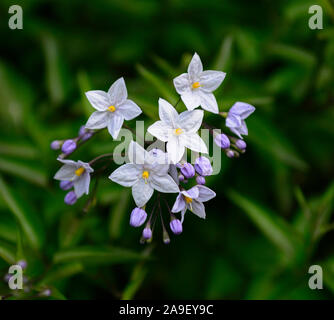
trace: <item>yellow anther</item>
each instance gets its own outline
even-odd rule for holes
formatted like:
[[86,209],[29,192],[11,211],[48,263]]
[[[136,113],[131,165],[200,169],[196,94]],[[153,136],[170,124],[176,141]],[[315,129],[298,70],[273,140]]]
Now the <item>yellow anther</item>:
[[187,204],[191,203],[193,201],[192,198],[185,196],[184,197]]
[[111,112],[115,112],[116,109],[115,106],[112,105],[108,107],[108,110]]
[[183,130],[180,128],[178,128],[174,130],[175,135],[177,135],[177,136],[181,134],[182,134]]
[[76,171],[75,169],[75,173],[77,176],[81,176],[84,172],[86,170],[82,167],[78,168]]
[[147,180],[149,177],[149,172],[147,171],[143,171],[142,176],[143,179]]
[[192,85],[192,89],[196,89],[200,87],[201,86],[199,82],[194,82]]

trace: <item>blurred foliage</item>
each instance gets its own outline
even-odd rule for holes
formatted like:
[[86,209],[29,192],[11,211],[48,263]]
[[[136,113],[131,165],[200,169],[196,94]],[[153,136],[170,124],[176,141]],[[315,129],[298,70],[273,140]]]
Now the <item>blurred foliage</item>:
[[[0,64],[0,274],[4,277],[10,265],[22,258],[29,262],[25,273],[34,289],[20,294],[16,298],[39,298],[41,289],[50,288],[54,299],[139,298],[280,299],[326,299],[334,297],[334,220],[333,216],[334,186],[334,107],[334,8],[332,0],[312,1],[306,0],[258,1],[148,0],[79,1],[51,0],[16,1],[24,10],[24,30],[10,30],[7,25],[9,7],[13,1],[2,0],[0,4],[0,35],[2,40]],[[130,227],[128,221],[133,204],[129,191],[100,178],[95,204],[86,212],[82,210],[88,199],[84,197],[73,207],[67,207],[63,202],[64,193],[52,178],[59,165],[49,145],[52,140],[73,137],[92,111],[83,93],[91,89],[107,90],[110,84],[122,75],[126,78],[129,94],[143,109],[147,125],[157,118],[157,102],[159,95],[174,104],[178,98],[172,84],[173,77],[184,72],[194,51],[199,52],[205,68],[227,71],[227,78],[215,93],[221,110],[227,110],[236,101],[244,101],[255,105],[258,111],[248,119],[249,132],[247,152],[239,159],[222,159],[222,174],[206,179],[218,196],[207,204],[207,220],[203,221],[190,214],[186,217],[183,235],[173,238],[169,246],[162,245],[158,231],[152,246],[143,247],[138,242],[141,231]],[[101,133],[74,154],[72,158],[87,161],[103,152],[110,152],[116,145],[107,133]],[[324,290],[313,291],[308,288],[308,267],[313,264],[322,265],[324,272]],[[314,4],[322,5],[324,13],[323,31],[308,29],[308,7]],[[0,294],[11,294],[5,282],[0,281]],[[207,115],[217,127],[223,127],[223,120]],[[106,175],[115,168],[111,165]]]

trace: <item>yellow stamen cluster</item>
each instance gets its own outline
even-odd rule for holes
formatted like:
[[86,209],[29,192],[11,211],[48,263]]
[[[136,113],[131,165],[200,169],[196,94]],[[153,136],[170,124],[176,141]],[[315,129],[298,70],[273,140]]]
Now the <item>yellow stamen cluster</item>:
[[78,168],[76,171],[75,169],[75,173],[77,176],[81,176],[84,172],[86,170],[82,167]]
[[199,82],[194,82],[192,85],[192,89],[196,89],[200,87],[201,86]]
[[108,110],[111,112],[115,112],[116,109],[115,106],[112,105],[108,107]]
[[143,179],[147,180],[149,177],[149,172],[147,171],[143,171],[142,176]]
[[193,201],[192,198],[185,196],[184,197],[187,204],[191,203]]
[[178,128],[174,130],[174,134],[178,136],[179,135],[183,133],[183,130],[180,128]]

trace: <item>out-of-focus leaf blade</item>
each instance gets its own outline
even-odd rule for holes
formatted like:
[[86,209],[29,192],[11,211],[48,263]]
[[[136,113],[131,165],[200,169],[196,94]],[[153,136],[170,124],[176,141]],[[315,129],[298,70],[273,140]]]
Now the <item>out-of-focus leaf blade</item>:
[[0,175],[0,195],[3,199],[12,213],[16,218],[20,224],[23,231],[28,241],[32,248],[37,249],[41,248],[44,240],[44,230],[42,225],[36,214],[27,204],[23,205],[23,201],[18,200],[19,196],[15,191],[10,188]]

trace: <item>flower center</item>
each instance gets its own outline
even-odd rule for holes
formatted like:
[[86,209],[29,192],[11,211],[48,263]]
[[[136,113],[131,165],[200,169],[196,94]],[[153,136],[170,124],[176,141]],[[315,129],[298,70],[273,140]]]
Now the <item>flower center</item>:
[[75,174],[79,177],[84,173],[85,169],[82,167],[78,168],[76,171],[75,169]]
[[149,172],[147,171],[143,171],[142,176],[143,179],[146,180],[149,178]]
[[185,196],[184,197],[187,204],[191,203],[193,201],[192,198]]
[[196,89],[200,87],[201,86],[199,82],[194,82],[192,85],[192,89]]
[[180,128],[178,128],[174,130],[174,134],[178,136],[183,133],[183,130]]
[[115,112],[116,109],[115,106],[112,105],[108,107],[108,110],[111,112]]

